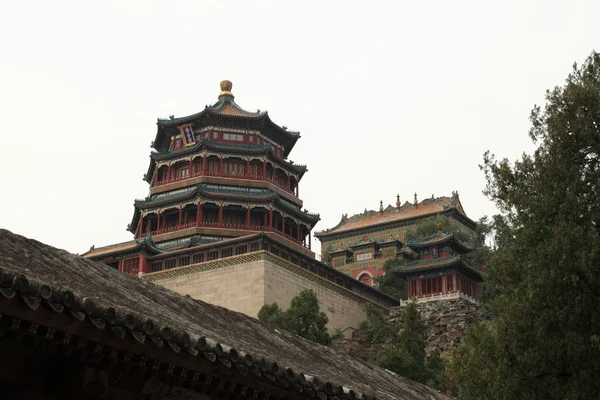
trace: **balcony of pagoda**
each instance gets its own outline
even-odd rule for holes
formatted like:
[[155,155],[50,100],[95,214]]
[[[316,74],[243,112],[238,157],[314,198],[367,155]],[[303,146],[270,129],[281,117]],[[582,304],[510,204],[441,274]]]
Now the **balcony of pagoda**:
[[183,233],[188,230],[202,227],[205,233],[211,233],[205,228],[218,230],[226,234],[251,232],[273,232],[307,249],[311,250],[311,235],[309,227],[278,211],[260,206],[227,205],[214,203],[205,203],[203,204],[188,204],[181,208],[175,207],[147,214],[141,218],[136,233],[135,237],[140,238],[149,234],[153,236],[165,235],[174,232],[181,232],[184,234],[195,234],[197,231]]
[[211,177],[228,178],[268,182],[287,193],[299,198],[299,187],[298,180],[292,175],[287,173],[282,169],[275,166],[266,160],[247,160],[237,157],[222,158],[214,155],[204,157],[199,156],[189,161],[180,161],[171,165],[162,165],[156,169],[154,176],[154,181],[151,187],[156,188],[177,182],[186,181],[198,177]]

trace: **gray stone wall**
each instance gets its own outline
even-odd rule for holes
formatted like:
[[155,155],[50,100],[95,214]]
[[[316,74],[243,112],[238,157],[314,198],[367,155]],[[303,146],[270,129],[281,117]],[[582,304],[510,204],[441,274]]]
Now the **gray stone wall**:
[[[477,322],[491,319],[492,314],[488,311],[479,303],[461,294],[454,294],[454,296],[437,300],[431,299],[417,303],[417,307],[420,313],[422,319],[427,328],[426,335],[426,353],[428,355],[436,349],[439,349],[443,357],[450,355],[460,342],[465,335],[470,325]],[[390,309],[390,319],[396,323],[401,324],[403,316],[403,306]]]

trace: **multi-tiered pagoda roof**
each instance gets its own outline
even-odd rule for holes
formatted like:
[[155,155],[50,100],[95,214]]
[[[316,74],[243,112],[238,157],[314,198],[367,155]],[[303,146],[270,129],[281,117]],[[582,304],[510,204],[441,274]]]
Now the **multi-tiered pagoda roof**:
[[135,200],[133,217],[127,229],[134,234],[134,240],[122,244],[92,249],[84,256],[97,259],[115,255],[115,264],[121,252],[146,252],[148,257],[183,246],[201,246],[208,243],[242,237],[259,232],[269,232],[279,236],[281,241],[302,254],[312,255],[310,239],[311,231],[320,218],[318,214],[307,212],[299,195],[299,183],[307,170],[307,166],[296,164],[287,158],[301,134],[274,123],[266,112],[245,110],[234,101],[231,82],[223,80],[217,102],[198,113],[178,118],[159,119],[148,170],[144,177],[151,187],[146,198]]

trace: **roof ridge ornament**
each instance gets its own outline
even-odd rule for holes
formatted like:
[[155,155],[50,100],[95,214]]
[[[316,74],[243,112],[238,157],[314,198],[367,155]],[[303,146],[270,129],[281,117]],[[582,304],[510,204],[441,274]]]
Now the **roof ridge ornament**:
[[221,97],[225,97],[223,96],[234,98],[234,97],[231,91],[232,89],[232,82],[228,80],[224,80],[220,82],[220,85],[221,91],[219,95],[219,100],[221,100]]

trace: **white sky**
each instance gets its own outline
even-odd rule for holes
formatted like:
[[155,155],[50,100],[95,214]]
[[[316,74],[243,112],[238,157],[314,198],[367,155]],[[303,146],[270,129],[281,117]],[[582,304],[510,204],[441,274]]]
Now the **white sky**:
[[360,1],[298,1],[294,2],[218,1],[0,1],[0,108],[2,116],[0,170],[0,227],[76,253],[133,238],[125,229],[133,214],[133,200],[147,196],[148,186],[142,179],[149,163],[150,143],[156,135],[156,118],[194,114],[217,100],[220,80],[231,79],[237,103],[248,110],[268,110],[273,121],[303,134],[289,158],[310,167],[299,188],[307,210],[322,214],[316,231],[337,225],[342,213],[353,214],[395,202],[397,192],[402,201],[449,194],[457,189],[467,213],[473,220],[496,211],[481,193],[485,181],[478,167],[485,149],[512,159],[533,148],[527,135],[531,106],[543,103],[545,90],[563,83],[574,61],[582,62],[600,42],[600,1]]

